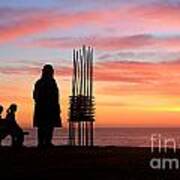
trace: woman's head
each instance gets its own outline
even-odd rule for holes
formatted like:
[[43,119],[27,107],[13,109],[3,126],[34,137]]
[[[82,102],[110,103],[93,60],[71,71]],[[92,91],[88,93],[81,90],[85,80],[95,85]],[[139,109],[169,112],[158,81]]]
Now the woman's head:
[[9,114],[9,112],[13,113],[17,111],[17,105],[15,104],[11,104],[8,109],[7,111]]
[[44,65],[44,66],[42,70],[42,76],[45,77],[53,77],[54,73],[54,70],[52,65],[48,64]]

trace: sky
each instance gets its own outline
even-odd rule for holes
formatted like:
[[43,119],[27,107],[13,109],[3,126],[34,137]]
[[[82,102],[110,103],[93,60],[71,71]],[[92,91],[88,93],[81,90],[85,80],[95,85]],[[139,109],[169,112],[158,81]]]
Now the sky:
[[5,110],[12,102],[18,105],[17,121],[24,127],[32,127],[33,111],[34,106],[32,96],[34,84],[40,76],[43,64],[49,63],[53,64],[55,71],[55,75],[60,91],[60,98],[63,123],[66,128],[67,125],[68,103],[71,92],[72,58],[72,52],[73,48],[80,48],[83,44],[93,47],[95,51],[94,55],[95,63],[94,68],[95,72],[94,79],[94,94],[96,98],[96,126],[101,127],[180,127],[180,21],[180,0],[90,0],[10,0],[12,1],[0,0],[0,7],[0,104],[4,104]]

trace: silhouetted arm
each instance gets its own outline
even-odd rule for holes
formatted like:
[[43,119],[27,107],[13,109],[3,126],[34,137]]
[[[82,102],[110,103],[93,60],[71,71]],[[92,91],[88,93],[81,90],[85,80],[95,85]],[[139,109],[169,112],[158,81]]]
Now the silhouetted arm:
[[33,98],[35,101],[36,103],[38,100],[39,92],[38,83],[39,82],[37,82],[34,87],[33,94]]
[[59,111],[61,114],[60,101],[59,103],[60,97],[59,89],[55,80],[55,89],[54,96],[55,94],[55,99],[59,106]]

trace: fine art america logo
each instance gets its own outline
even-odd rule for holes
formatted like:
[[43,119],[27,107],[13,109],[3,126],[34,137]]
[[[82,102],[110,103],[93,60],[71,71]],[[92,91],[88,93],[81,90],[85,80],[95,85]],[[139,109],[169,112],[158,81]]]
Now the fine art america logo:
[[[179,159],[173,157],[176,153],[177,145],[176,140],[173,138],[168,138],[164,137],[160,134],[152,134],[151,137],[150,142],[151,140],[151,153],[155,156],[159,155],[157,156],[159,157],[153,157],[150,161],[150,166],[152,169],[161,170],[174,170],[179,169]],[[169,156],[170,154],[170,157],[165,157],[168,156]]]

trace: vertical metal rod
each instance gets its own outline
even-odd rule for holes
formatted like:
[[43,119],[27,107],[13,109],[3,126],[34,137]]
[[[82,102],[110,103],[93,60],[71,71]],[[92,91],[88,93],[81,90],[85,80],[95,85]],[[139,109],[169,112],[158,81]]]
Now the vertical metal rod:
[[[73,98],[75,94],[75,88],[74,90],[75,84],[75,78],[74,80],[75,76],[75,64],[74,66],[75,58],[75,51],[73,48],[73,70],[72,85],[72,97],[71,101],[72,101],[71,103],[74,101],[73,100]],[[72,123],[70,118],[69,127],[69,144],[72,145]],[[70,111],[72,111],[72,110],[71,107],[72,109],[72,104],[71,105],[70,103]],[[71,118],[71,115],[70,116]]]
[[84,96],[86,96],[86,81],[87,73],[86,75],[87,71],[86,68],[87,70],[86,66],[86,62],[87,60],[84,56]]
[[82,144],[84,147],[84,122],[82,122]]
[[[89,58],[87,58],[87,96],[89,96]],[[89,56],[88,55],[88,57],[89,57]]]
[[88,133],[89,135],[88,130],[88,122],[85,123],[86,127],[86,146],[90,145],[89,144],[89,142]]
[[93,146],[94,144],[94,140],[93,127],[93,122],[90,122],[90,130],[91,134],[90,132],[90,137],[91,141],[90,139],[90,145]]
[[69,122],[69,145],[71,145],[71,131],[70,126],[71,122]]
[[77,85],[76,83],[76,95],[80,94],[79,93],[79,84],[80,70],[78,56],[78,51],[76,51],[76,67],[77,71],[77,75],[76,79],[77,77],[76,81]]
[[[92,80],[93,76],[93,48],[90,53],[90,96],[92,100],[92,92],[93,94],[92,90],[93,84],[92,85],[93,81],[93,78]],[[90,52],[90,47],[89,50]]]
[[73,135],[73,145],[75,145],[75,125],[74,121],[72,125]]
[[84,67],[83,66],[84,70],[84,97],[86,94],[86,68],[87,54],[85,45],[83,45],[83,50],[82,48],[83,53]]
[[72,84],[72,95],[74,98],[75,94],[75,87],[76,75],[76,71],[75,58],[75,51],[73,48],[73,71]]
[[83,81],[83,58],[81,53],[81,49],[79,50],[80,64],[80,95],[82,95]]
[[71,122],[69,122],[69,144],[72,145],[72,140],[71,127]]
[[81,146],[81,122],[79,120],[78,125],[78,145]]
[[75,82],[74,81],[75,90],[75,97],[77,93],[77,61],[76,54],[76,50],[74,50],[74,74],[75,78],[74,76]]

